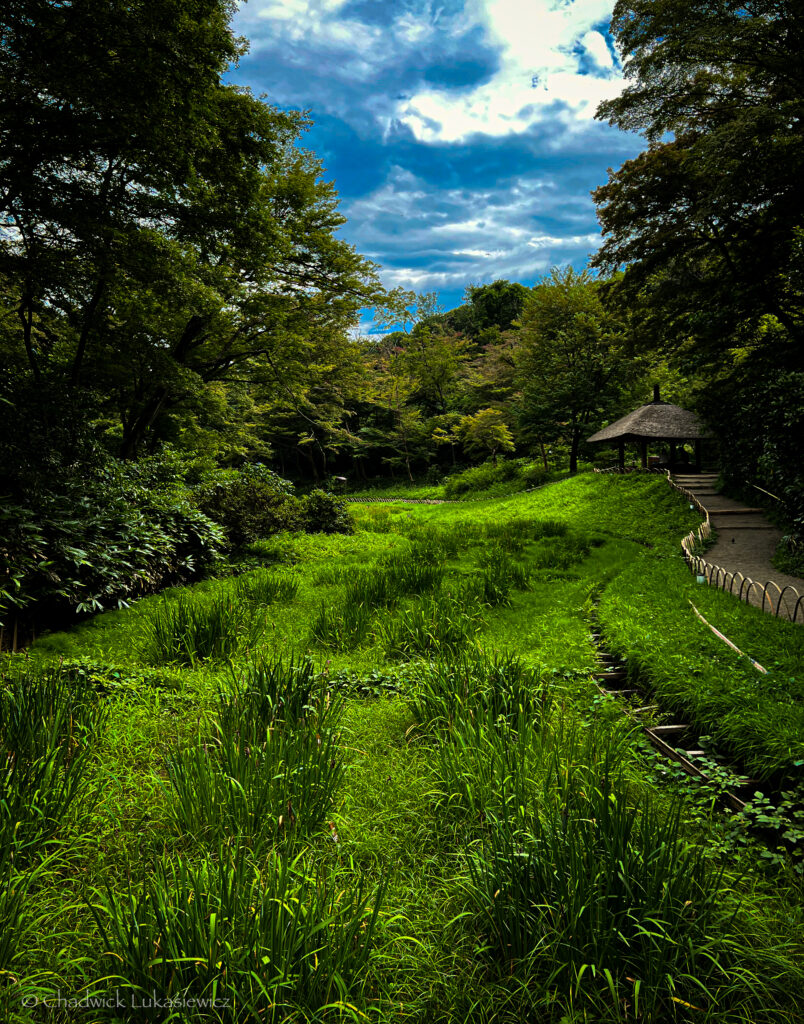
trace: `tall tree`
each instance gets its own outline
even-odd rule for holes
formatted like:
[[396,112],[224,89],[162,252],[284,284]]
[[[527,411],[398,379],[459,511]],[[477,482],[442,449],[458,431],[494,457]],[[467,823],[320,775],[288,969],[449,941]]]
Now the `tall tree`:
[[321,180],[321,165],[296,145],[307,123],[299,112],[281,112],[222,81],[222,74],[244,49],[228,27],[235,5],[227,0],[74,0],[69,5],[48,0],[9,0],[0,20],[0,212],[6,225],[0,243],[0,279],[3,283],[3,345],[10,363],[36,380],[58,378],[77,391],[90,385],[107,397],[122,419],[122,454],[133,455],[161,415],[205,387],[233,377],[263,381],[309,361],[316,338],[346,329],[375,290],[371,267],[333,233],[343,223],[332,187]]
[[758,340],[756,329],[766,315],[775,318],[796,342],[804,337],[801,230],[804,225],[804,62],[804,7],[796,0],[617,0],[611,28],[625,57],[626,88],[618,98],[602,103],[597,116],[622,129],[644,133],[650,145],[639,157],[628,161],[594,194],[606,239],[593,262],[605,270],[627,268],[612,289],[641,316],[643,336],[674,350],[692,340],[697,359],[717,362],[737,331]]
[[579,274],[569,267],[562,271],[556,269],[530,293],[520,319],[520,347],[517,359],[517,373],[522,395],[520,402],[520,418],[523,429],[535,440],[551,440],[564,435],[570,446],[570,472],[577,472],[580,443],[593,425],[610,410],[616,401],[624,381],[634,371],[622,348],[622,329],[620,323],[603,308],[599,293],[599,286],[587,270]]

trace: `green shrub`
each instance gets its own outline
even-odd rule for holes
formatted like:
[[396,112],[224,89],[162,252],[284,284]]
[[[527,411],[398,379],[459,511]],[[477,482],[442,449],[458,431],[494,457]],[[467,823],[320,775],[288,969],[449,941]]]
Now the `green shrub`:
[[75,482],[63,493],[43,492],[38,495],[36,508],[6,502],[0,514],[0,617],[35,607],[37,616],[43,619],[66,607],[80,612],[98,611],[173,584],[187,582],[204,574],[216,559],[223,536],[219,528],[189,502],[185,493],[150,493],[128,485],[117,473],[102,481]]
[[314,490],[302,499],[300,507],[301,521],[306,532],[331,534],[335,533],[350,534],[354,532],[354,523],[347,504],[342,498],[321,490]]
[[197,500],[202,511],[223,528],[230,543],[236,548],[277,533],[302,529],[304,525],[303,504],[288,491],[288,483],[269,471],[264,474],[246,470],[222,474],[214,481],[203,485],[198,489]]

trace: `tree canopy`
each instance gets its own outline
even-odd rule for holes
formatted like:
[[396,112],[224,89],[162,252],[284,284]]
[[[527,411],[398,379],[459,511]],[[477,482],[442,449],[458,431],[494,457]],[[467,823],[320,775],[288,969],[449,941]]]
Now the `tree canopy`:
[[717,362],[737,330],[746,336],[768,315],[781,322],[791,339],[800,341],[804,330],[802,276],[804,141],[804,13],[799,3],[773,0],[740,3],[726,0],[618,0],[611,27],[623,55],[627,86],[620,96],[601,105],[597,116],[624,130],[644,133],[650,146],[609,176],[609,182],[594,192],[605,241],[592,263],[607,271],[626,268],[613,290],[640,318],[644,337],[674,349],[693,339],[696,359]]
[[377,292],[372,266],[333,233],[343,223],[333,187],[322,179],[321,164],[297,145],[308,122],[301,113],[281,111],[222,80],[223,72],[245,49],[228,27],[234,4],[217,0],[96,3],[90,0],[64,5],[37,0],[19,0],[4,6],[0,57],[0,206],[5,226],[0,247],[3,312],[1,345],[11,367],[35,380],[61,380],[68,389],[95,388],[119,420],[123,454],[132,455],[166,410],[196,398],[212,384],[236,377],[262,382],[299,377],[325,339],[353,325],[358,309]]

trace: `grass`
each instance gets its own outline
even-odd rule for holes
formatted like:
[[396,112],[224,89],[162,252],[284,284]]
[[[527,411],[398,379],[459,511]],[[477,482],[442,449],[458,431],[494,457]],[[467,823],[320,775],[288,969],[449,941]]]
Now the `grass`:
[[[696,584],[680,557],[667,560],[645,552],[603,592],[598,615],[611,649],[624,657],[633,676],[643,680],[665,710],[679,713],[761,780],[780,779],[804,763],[804,633],[799,626],[771,618],[725,594]],[[764,676],[715,636],[694,615],[690,602],[713,624],[770,671]]]
[[[677,554],[678,540],[698,519],[661,479],[582,476],[533,492],[462,505],[354,505],[359,531],[353,536],[284,535],[250,546],[246,573],[141,601],[37,642],[26,658],[9,659],[0,691],[0,739],[7,771],[5,852],[0,855],[0,1009],[12,1024],[33,1024],[22,998],[121,992],[129,1007],[119,1019],[138,1019],[132,1003],[150,993],[208,1002],[176,1019],[401,1022],[406,1024],[638,1022],[794,1023],[804,996],[804,926],[799,879],[781,856],[766,870],[756,842],[736,848],[723,840],[726,827],[666,782],[587,677],[595,662],[589,631],[593,598],[607,635],[656,694],[759,744],[799,711],[801,640],[792,628],[694,583]],[[772,672],[759,682],[693,618],[687,599]],[[75,796],[60,806],[47,793],[65,793],[75,763]],[[115,1018],[87,1010],[74,1019],[92,1024]],[[39,764],[45,785],[15,766]]]

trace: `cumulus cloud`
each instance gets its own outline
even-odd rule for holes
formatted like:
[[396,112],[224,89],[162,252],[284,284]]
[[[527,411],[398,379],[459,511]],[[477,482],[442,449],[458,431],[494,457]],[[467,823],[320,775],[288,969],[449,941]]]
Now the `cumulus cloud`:
[[622,89],[622,72],[606,28],[615,0],[252,0],[240,8],[234,27],[251,41],[251,51],[231,77],[281,105],[310,109],[315,124],[306,143],[320,155],[343,197],[342,208],[349,220],[341,232],[357,249],[382,265],[384,283],[422,290],[439,290],[458,301],[465,286],[502,277],[532,283],[557,263],[582,264],[600,240],[589,191],[605,179],[606,166],[618,164],[641,148],[634,140],[592,120],[597,103]]

